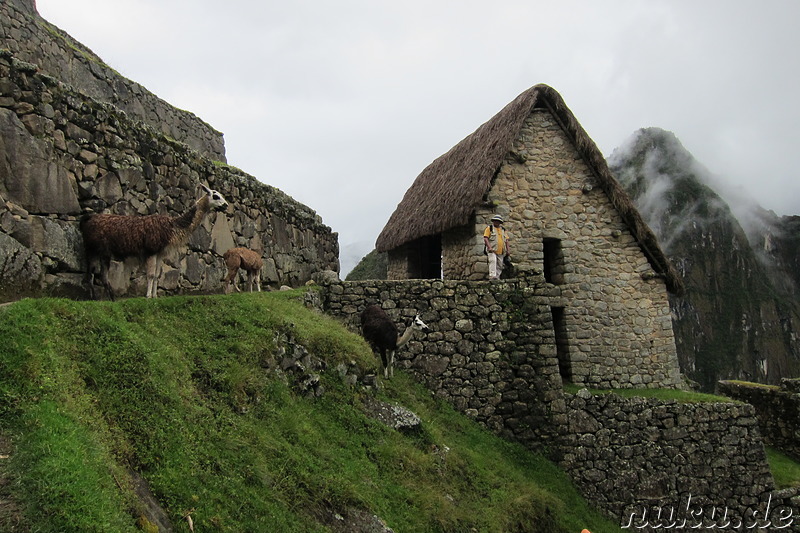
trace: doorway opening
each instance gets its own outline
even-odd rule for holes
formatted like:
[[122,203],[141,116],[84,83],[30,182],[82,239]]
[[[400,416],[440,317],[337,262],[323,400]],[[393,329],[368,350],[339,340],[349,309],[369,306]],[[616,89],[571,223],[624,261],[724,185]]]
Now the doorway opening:
[[442,279],[442,243],[441,234],[427,236],[416,240],[409,250],[409,278],[414,279]]

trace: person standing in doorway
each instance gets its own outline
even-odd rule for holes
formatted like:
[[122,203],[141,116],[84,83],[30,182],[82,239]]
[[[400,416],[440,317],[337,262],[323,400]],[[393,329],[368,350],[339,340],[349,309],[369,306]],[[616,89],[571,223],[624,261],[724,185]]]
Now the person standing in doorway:
[[499,215],[494,215],[491,220],[491,224],[485,229],[483,237],[484,238],[485,250],[488,260],[489,279],[499,279],[503,269],[505,257],[510,256],[508,232],[503,228],[504,218]]

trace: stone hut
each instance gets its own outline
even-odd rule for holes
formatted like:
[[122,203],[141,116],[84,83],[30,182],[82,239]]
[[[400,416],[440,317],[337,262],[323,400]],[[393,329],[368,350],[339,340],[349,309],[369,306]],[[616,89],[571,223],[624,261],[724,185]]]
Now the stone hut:
[[488,277],[482,235],[493,214],[502,214],[511,237],[511,249],[518,276],[542,276],[559,297],[552,299],[551,308],[562,378],[586,385],[608,383],[601,375],[620,375],[618,368],[665,369],[658,372],[630,372],[617,386],[679,386],[680,378],[667,291],[679,294],[683,291],[682,281],[660,247],[655,236],[611,173],[603,156],[556,91],[542,83],[525,91],[482,126],[424,169],[411,186],[377,239],[376,250],[388,253],[388,279],[438,278],[460,280],[480,280]]

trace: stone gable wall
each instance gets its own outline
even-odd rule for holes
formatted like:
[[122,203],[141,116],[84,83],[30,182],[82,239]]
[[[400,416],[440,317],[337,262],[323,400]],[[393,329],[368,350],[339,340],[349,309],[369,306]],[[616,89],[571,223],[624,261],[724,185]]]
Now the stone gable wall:
[[125,78],[106,64],[89,49],[39,16],[33,0],[3,0],[0,4],[0,49],[8,49],[20,60],[38,65],[39,69],[97,100],[109,103],[153,127],[160,133],[184,143],[213,160],[226,162],[223,134],[190,112],[179,109],[162,100],[139,84]]
[[[448,230],[442,234],[443,279],[487,279],[488,273],[482,235],[492,216],[499,212],[506,220],[504,226],[510,234],[510,248],[517,275],[544,274],[547,280],[558,286],[563,296],[563,317],[560,324],[562,369],[572,382],[594,388],[655,387],[682,387],[667,290],[664,281],[655,277],[645,255],[589,168],[550,112],[536,108],[527,119],[515,144],[499,170],[491,188],[469,225]],[[407,259],[412,245],[389,252],[389,277],[396,280],[408,277]],[[546,248],[545,241],[556,244],[554,248]]]
[[[589,168],[549,111],[536,108],[528,118],[513,148],[498,172],[484,204],[478,207],[471,225],[451,229],[441,236],[444,279],[486,280],[488,269],[483,251],[483,232],[495,212],[502,215],[511,238],[510,248],[517,273],[545,273],[547,280],[557,284],[564,298],[562,334],[562,366],[572,382],[596,388],[653,387],[681,387],[681,381],[667,291],[663,280],[652,277],[652,268],[627,226],[600,187]],[[403,279],[404,257],[410,252],[405,249],[390,252],[389,278]],[[546,239],[557,244],[557,253],[545,248]]]
[[740,401],[747,402],[754,406],[761,431],[766,443],[800,460],[800,379],[783,379],[780,387],[733,381],[720,381],[719,386],[720,393]]
[[486,200],[497,207],[477,209],[475,233],[482,232],[494,211],[506,217],[514,262],[520,271],[545,271],[545,238],[558,243],[560,258],[550,251],[553,274],[550,279],[560,287],[565,298],[564,317],[569,370],[573,382],[595,388],[656,387],[680,387],[681,383],[667,290],[662,279],[646,279],[653,271],[630,231],[575,148],[549,111],[537,108],[529,116],[510,154],[501,168]]
[[[184,252],[166,260],[160,288],[165,293],[218,292],[225,269],[221,254],[230,247],[243,246],[263,250],[265,265],[261,276],[268,284],[297,286],[308,280],[315,271],[339,270],[337,237],[312,210],[279,191],[234,168],[210,160],[185,145],[167,137],[111,105],[90,98],[55,79],[39,72],[37,66],[20,60],[8,51],[0,51],[0,266],[0,302],[26,296],[52,295],[81,297],[88,294],[82,280],[86,268],[78,222],[83,212],[109,212],[121,214],[178,214],[194,203],[199,182],[220,191],[231,205],[226,213],[211,214],[192,235]],[[118,295],[143,295],[146,282],[138,258],[112,263],[111,280]]]

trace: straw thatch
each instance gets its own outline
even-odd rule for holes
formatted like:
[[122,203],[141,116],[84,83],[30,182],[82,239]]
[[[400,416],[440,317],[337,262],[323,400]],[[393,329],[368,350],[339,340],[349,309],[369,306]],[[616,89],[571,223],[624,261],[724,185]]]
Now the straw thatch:
[[654,234],[641,217],[627,194],[612,175],[602,154],[566,105],[559,93],[547,85],[539,84],[522,93],[482,126],[424,169],[406,193],[377,239],[376,246],[378,251],[385,252],[422,237],[439,234],[449,229],[467,224],[491,186],[492,180],[521,130],[526,119],[534,107],[544,107],[550,110],[598,180],[601,186],[632,232],[656,273],[663,276],[670,291],[679,295],[683,290],[682,280],[660,247]]

